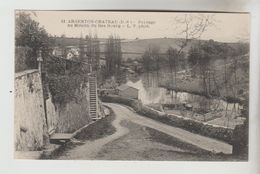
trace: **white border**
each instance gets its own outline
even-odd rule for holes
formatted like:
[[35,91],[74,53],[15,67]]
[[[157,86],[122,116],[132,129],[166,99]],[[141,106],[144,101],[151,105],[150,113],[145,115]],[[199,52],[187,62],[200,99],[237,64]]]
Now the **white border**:
[[[76,173],[74,174],[83,173],[140,173],[179,173],[184,174],[188,173],[231,174],[260,174],[260,137],[259,139],[260,126],[259,122],[260,118],[259,111],[259,83],[260,51],[259,47],[260,43],[260,15],[259,10],[260,4],[258,0],[251,0],[219,0],[215,1],[209,0],[162,0],[158,1],[154,0],[68,0],[16,0],[9,0],[0,2],[0,57],[0,115],[0,173],[36,173],[40,174],[53,173]],[[116,161],[48,161],[16,160],[13,159],[13,102],[13,93],[14,65],[13,61],[14,55],[14,9],[39,9],[46,10],[101,9],[136,9],[159,10],[189,10],[212,11],[232,11],[237,12],[239,11],[250,12],[252,17],[251,34],[250,89],[250,143],[249,162],[160,162]]]

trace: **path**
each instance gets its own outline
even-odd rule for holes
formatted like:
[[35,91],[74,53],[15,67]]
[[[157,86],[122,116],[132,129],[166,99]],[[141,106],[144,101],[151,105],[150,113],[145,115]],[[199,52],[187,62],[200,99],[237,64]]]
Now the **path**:
[[121,125],[122,121],[129,121],[139,125],[151,128],[169,135],[178,139],[184,142],[194,145],[198,147],[209,151],[222,152],[227,154],[231,154],[232,150],[232,146],[226,143],[210,138],[198,135],[179,128],[173,127],[159,122],[148,118],[143,116],[138,115],[138,114],[126,107],[118,104],[110,103],[103,103],[112,109],[115,113],[116,117],[112,124],[116,129],[115,133],[106,137],[95,140],[89,140],[85,141],[83,145],[78,146],[68,151],[57,159],[95,159],[98,154],[106,144],[113,142],[116,140],[126,136],[129,132],[129,129]]
[[116,118],[112,123],[112,125],[116,128],[116,132],[113,134],[109,136],[99,139],[95,140],[91,140],[85,141],[83,145],[77,147],[67,152],[68,153],[64,156],[62,156],[58,159],[95,159],[95,158],[97,154],[101,149],[104,145],[117,139],[127,134],[130,131],[126,128],[121,126],[120,123],[123,119],[124,121],[124,117],[120,117],[116,116]]
[[183,141],[197,146],[201,148],[209,151],[222,152],[227,154],[231,154],[232,152],[232,146],[228,144],[218,140],[206,137],[196,134],[190,132],[182,129],[167,125],[143,116],[138,115],[140,114],[135,113],[126,107],[118,104],[107,103],[106,105],[110,107],[114,111],[117,116],[124,117],[129,120],[140,125],[141,125],[152,128],[172,136],[177,138]]

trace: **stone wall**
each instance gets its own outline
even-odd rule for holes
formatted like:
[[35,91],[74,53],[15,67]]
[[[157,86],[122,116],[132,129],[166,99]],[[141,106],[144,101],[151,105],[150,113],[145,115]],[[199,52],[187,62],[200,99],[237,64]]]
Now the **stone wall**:
[[88,114],[89,105],[88,104],[88,81],[78,75],[74,75],[63,77],[58,80],[56,79],[60,77],[54,77],[55,84],[50,91],[49,87],[50,81],[44,80],[45,84],[43,86],[38,70],[28,70],[20,73],[16,73],[15,82],[15,149],[17,151],[29,151],[40,150],[49,143],[49,136],[53,133],[72,133],[90,122],[91,120]]
[[48,121],[49,132],[62,133],[71,133],[82,127],[90,122],[91,120],[88,114],[88,108],[89,110],[88,101],[88,85],[80,85],[79,88],[75,87],[75,90],[74,97],[71,97],[71,100],[64,103],[60,103],[56,102],[53,101],[53,97],[50,93],[50,98],[46,100],[46,104]]
[[15,72],[19,72],[32,69],[37,68],[37,63],[36,58],[32,56],[33,53],[31,48],[28,47],[18,46],[16,47],[15,48]]
[[43,81],[45,90],[47,94],[45,97],[47,110],[47,114],[49,125],[49,130],[58,133],[71,133],[76,130],[89,123],[91,120],[88,114],[89,107],[88,104],[89,97],[88,94],[88,81],[89,65],[76,60],[69,60],[62,58],[52,56],[48,56],[44,58],[43,69],[46,74]]
[[15,149],[19,151],[20,150],[39,150],[48,142],[47,127],[44,109],[44,105],[42,85],[40,74],[37,70],[27,70],[16,74],[15,81],[15,110],[14,114],[15,126]]
[[[26,151],[39,150],[49,143],[49,136],[54,133],[71,133],[82,127],[90,122],[88,102],[89,98],[88,93],[88,74],[90,70],[90,66],[89,65],[76,60],[70,60],[43,54],[42,71],[41,75],[36,69],[29,69],[32,68],[38,68],[31,65],[38,65],[35,56],[31,56],[31,50],[24,47],[16,47],[15,66],[16,73],[15,82],[15,147],[17,151]],[[28,64],[31,62],[35,62],[32,64]]]
[[[89,108],[88,103],[89,98],[88,93],[88,76],[83,69],[83,71],[78,70],[81,68],[86,68],[76,62],[72,62],[68,63],[66,59],[66,61],[55,58],[56,63],[55,61],[51,66],[47,66],[47,74],[44,81],[45,85],[45,90],[48,94],[46,98],[47,112],[48,118],[50,118],[51,126],[50,130],[54,129],[56,133],[71,133],[76,130],[89,123],[91,120],[88,113]],[[71,66],[62,66],[66,64]]]

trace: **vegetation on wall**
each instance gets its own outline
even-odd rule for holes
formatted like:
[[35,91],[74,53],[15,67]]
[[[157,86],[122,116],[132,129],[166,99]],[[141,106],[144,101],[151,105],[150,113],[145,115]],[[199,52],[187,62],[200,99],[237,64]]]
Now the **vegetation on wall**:
[[21,61],[24,61],[24,67],[20,67],[16,66],[17,67],[16,72],[26,69],[33,69],[37,68],[37,54],[39,50],[42,50],[43,56],[44,56],[48,55],[49,49],[53,42],[44,28],[39,26],[39,25],[40,24],[31,18],[31,13],[19,12],[17,12],[15,18],[15,46],[18,47],[25,47],[26,49],[24,50],[26,55],[24,60],[20,60],[20,56],[16,56],[16,64],[21,63]]
[[54,57],[48,57],[45,62],[47,75],[46,82],[48,85],[51,93],[53,97],[53,102],[57,104],[63,105],[70,101],[71,100],[75,100],[76,102],[80,102],[81,101],[77,101],[83,96],[78,96],[80,92],[80,89],[85,87],[84,85],[87,81],[88,79],[87,74],[89,70],[89,67],[85,64],[83,64],[79,62],[75,62],[68,60],[60,58]]

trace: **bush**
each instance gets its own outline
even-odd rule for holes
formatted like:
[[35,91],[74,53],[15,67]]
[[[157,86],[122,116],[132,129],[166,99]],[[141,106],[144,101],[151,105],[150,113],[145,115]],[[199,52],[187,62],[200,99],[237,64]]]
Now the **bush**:
[[233,154],[237,155],[244,154],[248,154],[248,122],[248,118],[244,123],[243,125],[239,125],[235,127],[234,132],[232,138],[233,152]]
[[72,100],[74,100],[78,103],[81,101],[78,101],[80,97],[76,95],[80,95],[78,93],[83,86],[82,86],[86,81],[87,80],[83,77],[79,75],[70,76],[66,75],[64,76],[49,76],[48,79],[49,88],[52,96],[53,96],[53,101],[55,104],[59,104],[64,106],[66,103]]
[[30,69],[37,69],[37,58],[33,56],[32,55],[32,49],[31,49],[28,47],[22,47],[20,46],[15,48],[15,72],[18,72]]

